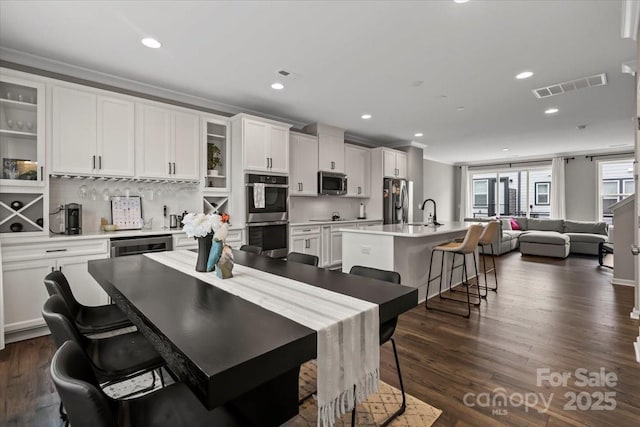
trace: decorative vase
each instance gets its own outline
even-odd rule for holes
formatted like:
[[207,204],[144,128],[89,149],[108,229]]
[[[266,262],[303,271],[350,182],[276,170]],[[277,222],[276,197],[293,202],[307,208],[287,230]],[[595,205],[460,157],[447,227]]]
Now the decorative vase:
[[210,169],[212,170],[208,170],[208,176],[213,177],[219,176],[218,175],[219,171],[215,169]]
[[211,233],[203,237],[197,237],[198,245],[198,256],[196,264],[196,272],[207,272],[207,263],[212,244],[213,238],[213,234]]

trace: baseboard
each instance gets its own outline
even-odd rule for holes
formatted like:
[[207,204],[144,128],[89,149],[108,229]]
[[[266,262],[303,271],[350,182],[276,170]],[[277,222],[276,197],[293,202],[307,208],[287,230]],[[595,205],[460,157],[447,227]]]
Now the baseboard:
[[50,333],[49,328],[45,325],[40,327],[17,331],[11,332],[5,334],[5,344],[7,344],[29,339],[47,335],[51,334]]
[[611,280],[611,284],[614,285],[618,285],[635,287],[635,281],[633,280],[625,279],[621,279],[613,277]]

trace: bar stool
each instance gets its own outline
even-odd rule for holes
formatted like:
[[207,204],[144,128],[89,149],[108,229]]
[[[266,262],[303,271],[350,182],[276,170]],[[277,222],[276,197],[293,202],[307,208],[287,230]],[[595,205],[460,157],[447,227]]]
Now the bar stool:
[[[493,241],[500,229],[500,221],[490,221],[485,227],[483,232],[480,237],[478,244],[482,249],[482,255],[484,279],[485,286],[481,287],[485,290],[485,298],[489,289],[497,293],[498,287],[497,270],[496,268],[495,255]],[[490,253],[492,261],[492,267],[487,271],[486,265],[487,247],[490,247]],[[494,277],[495,287],[489,287],[487,279],[487,273],[493,273]]]
[[[484,227],[478,224],[474,224],[469,227],[465,236],[462,242],[451,242],[439,245],[433,248],[430,259],[429,273],[427,287],[427,293],[425,301],[425,308],[431,310],[440,311],[469,318],[471,313],[470,286],[466,263],[466,255],[473,254],[474,266],[476,273],[476,281],[478,277],[477,263],[475,254],[481,234],[483,233]],[[465,287],[466,295],[466,301],[456,299],[442,296],[442,285],[445,253],[451,253],[453,257],[451,266],[449,286],[450,290],[455,291],[451,289],[453,280],[453,273],[456,268],[462,268],[462,283]],[[439,295],[440,299],[463,303],[466,302],[467,306],[467,315],[455,312],[429,307],[428,302],[430,283],[439,278]],[[440,274],[432,278],[431,275],[434,253],[442,251],[441,266]],[[481,297],[479,287],[477,287],[478,292],[477,296],[478,302],[472,305],[480,306]],[[456,266],[455,262],[457,254],[462,256],[462,263]]]

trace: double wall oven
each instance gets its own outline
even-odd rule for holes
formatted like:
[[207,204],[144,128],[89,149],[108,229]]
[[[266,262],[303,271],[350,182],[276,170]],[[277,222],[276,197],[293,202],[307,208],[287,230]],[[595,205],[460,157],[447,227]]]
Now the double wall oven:
[[262,247],[264,255],[276,258],[286,257],[288,253],[288,210],[289,206],[288,177],[284,176],[269,175],[247,174],[245,178],[247,216],[246,219],[248,244]]

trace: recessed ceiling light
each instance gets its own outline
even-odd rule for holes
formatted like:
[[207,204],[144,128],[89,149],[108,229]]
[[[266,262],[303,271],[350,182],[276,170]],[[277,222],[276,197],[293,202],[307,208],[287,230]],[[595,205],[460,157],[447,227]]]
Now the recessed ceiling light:
[[363,119],[367,120],[372,118],[372,115],[370,114],[364,114],[360,117]]
[[271,84],[271,88],[275,90],[280,90],[284,89],[284,85],[283,84],[278,82],[273,82],[275,83]]
[[545,109],[544,113],[550,115],[550,114],[554,114],[560,111],[559,110],[558,108],[550,108],[546,110]]
[[141,42],[145,47],[156,49],[161,47],[162,45],[159,41],[153,38],[145,38],[141,40]]
[[422,137],[423,135],[423,133],[419,132],[417,133],[415,133],[414,136],[417,137]]
[[533,72],[529,71],[525,71],[520,73],[515,76],[516,79],[526,79],[532,76],[533,76]]
[[503,148],[503,152],[504,150],[505,152],[510,150],[508,149],[510,148]]
[[457,106],[456,111],[464,111],[465,109],[465,107],[458,107]]
[[470,0],[452,0],[456,3],[461,4],[466,3]]

